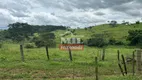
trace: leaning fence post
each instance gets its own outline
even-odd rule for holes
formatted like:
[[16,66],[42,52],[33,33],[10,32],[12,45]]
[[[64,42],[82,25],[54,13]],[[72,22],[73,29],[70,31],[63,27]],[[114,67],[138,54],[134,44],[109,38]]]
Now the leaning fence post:
[[21,59],[24,63],[24,54],[23,49],[23,45],[20,45],[20,51],[21,55]]
[[124,76],[123,68],[121,66],[120,62],[118,62],[118,65],[123,76]]
[[135,73],[135,53],[134,55],[135,52],[133,50],[132,59],[133,57],[132,67],[133,77]]
[[117,55],[118,61],[118,65],[123,76],[124,76],[123,68],[121,67],[120,60],[120,53],[118,49],[117,51]]
[[96,80],[98,80],[98,60],[96,56],[95,59],[95,63],[96,65],[95,70],[96,76]]
[[70,48],[68,46],[69,56],[71,62],[72,60],[72,53]]
[[125,59],[123,55],[121,55],[124,66],[125,74],[127,74],[127,69]]
[[50,59],[48,50],[48,46],[46,46],[46,53],[48,60]]

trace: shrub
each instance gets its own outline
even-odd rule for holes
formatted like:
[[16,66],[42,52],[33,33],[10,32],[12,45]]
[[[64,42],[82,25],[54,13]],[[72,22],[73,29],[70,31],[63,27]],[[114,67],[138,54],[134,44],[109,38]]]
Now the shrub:
[[[40,35],[39,42],[36,43],[40,45],[38,46],[45,46],[52,47],[56,46],[55,38],[55,34],[53,33],[43,32],[45,33],[41,33]],[[69,32],[70,32],[70,31],[69,30]]]
[[123,45],[125,44],[121,41],[117,41],[116,40],[115,45]]
[[109,41],[109,45],[123,45],[125,44],[121,41],[115,40],[114,38],[110,38]]
[[32,43],[27,43],[27,45],[26,43],[24,47],[27,48],[34,48],[36,46]]
[[[46,42],[42,40],[37,40],[33,42],[35,43],[35,46],[37,46],[38,48],[43,47],[47,45],[48,47],[56,47],[56,42],[53,40],[53,41],[50,41],[48,40],[49,42]],[[50,43],[49,43],[50,42]]]
[[90,46],[103,47],[108,45],[108,43],[104,35],[105,34],[94,34],[91,36],[93,37],[87,40],[87,45]]
[[115,45],[116,41],[114,38],[110,38],[109,41],[110,46],[111,45]]
[[140,21],[136,21],[136,24],[140,24]]
[[55,39],[54,41],[55,37],[54,33],[51,33],[45,32],[43,33],[39,34],[41,35],[35,36],[33,37],[31,41],[35,43],[35,46],[39,47],[37,48],[43,47],[47,45],[49,47],[56,46]]
[[131,41],[130,42],[130,45],[134,45],[141,44],[142,42],[142,30],[132,30],[128,31],[129,35],[128,34],[127,40]]
[[4,61],[8,59],[7,58],[2,56],[1,58],[0,56],[0,61]]
[[137,47],[142,49],[142,43],[138,43],[137,45],[136,43],[136,47]]
[[0,43],[0,48],[2,48],[2,43]]
[[102,38],[96,37],[98,38],[92,38],[87,41],[87,45],[90,46],[103,47],[107,45],[107,41],[103,38]]
[[45,42],[40,40],[36,40],[38,41],[35,41],[35,44],[38,48],[41,47],[45,46]]

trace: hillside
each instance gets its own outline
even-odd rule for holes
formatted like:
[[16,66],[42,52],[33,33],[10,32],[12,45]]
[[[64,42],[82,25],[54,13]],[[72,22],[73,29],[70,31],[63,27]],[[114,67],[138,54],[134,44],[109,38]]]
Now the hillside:
[[[115,27],[109,26],[111,25],[106,24],[95,26],[90,29],[91,28],[83,29],[76,29],[74,33],[77,35],[83,35],[84,36],[83,39],[84,40],[88,39],[92,36],[90,35],[97,34],[106,34],[107,36],[107,38],[115,38],[117,40],[121,41],[125,43],[127,43],[126,39],[128,35],[128,31],[131,30],[142,30],[142,23],[138,24],[134,24],[130,25],[119,24]],[[55,35],[56,35],[56,39],[57,43],[60,43],[60,34],[63,34],[67,31],[65,30],[56,30],[58,31],[54,31]],[[71,35],[66,35],[69,36]]]

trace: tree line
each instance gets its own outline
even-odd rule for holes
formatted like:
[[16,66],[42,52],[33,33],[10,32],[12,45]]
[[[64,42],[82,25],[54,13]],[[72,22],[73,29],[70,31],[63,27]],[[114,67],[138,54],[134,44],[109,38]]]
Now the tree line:
[[48,44],[47,44],[47,40],[49,44],[50,43],[56,42],[54,40],[55,36],[54,33],[50,33],[53,31],[58,30],[66,30],[67,27],[65,26],[48,25],[31,25],[27,23],[23,23],[17,22],[15,23],[13,23],[8,25],[8,29],[6,30],[4,30],[0,31],[0,40],[1,42],[6,40],[10,40],[14,42],[20,43],[26,41],[30,42],[31,43],[35,43],[37,47],[40,47],[46,45],[50,45]]
[[[33,47],[32,44],[33,43],[37,46],[35,47],[49,46],[56,46],[55,35],[55,34],[51,32],[57,30],[67,30],[68,28],[69,27],[62,26],[46,25],[31,25],[27,23],[23,23],[15,22],[17,23],[13,23],[8,25],[8,29],[6,30],[4,30],[0,31],[0,42],[7,40],[11,40],[15,42],[18,42],[19,43],[23,41],[26,41],[31,44],[27,44],[27,47]],[[128,35],[126,40],[129,41],[129,44],[124,43],[121,41],[119,41],[114,38],[109,38],[108,35],[104,34],[93,34],[90,38],[83,42],[85,45],[90,46],[100,47],[104,47],[108,45],[131,45],[140,47],[142,44],[142,30],[131,30],[129,31],[128,32],[129,35]],[[74,29],[70,32],[74,33],[75,31],[75,29]],[[136,24],[141,24],[138,22],[136,22]],[[0,43],[0,47],[2,46]],[[92,28],[91,26],[90,28]]]

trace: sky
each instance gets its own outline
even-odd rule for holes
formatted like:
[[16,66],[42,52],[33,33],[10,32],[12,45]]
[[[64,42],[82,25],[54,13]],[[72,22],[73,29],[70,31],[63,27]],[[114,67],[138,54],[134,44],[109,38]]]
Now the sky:
[[124,20],[126,21],[133,22],[137,21],[142,19],[142,0],[0,0],[0,28],[5,28],[8,24],[16,22],[22,22],[26,23],[26,22],[33,25],[58,25],[69,26],[73,28],[79,27],[83,28],[84,27],[92,26],[100,24],[105,24],[109,22],[107,21],[115,20],[120,23]]

